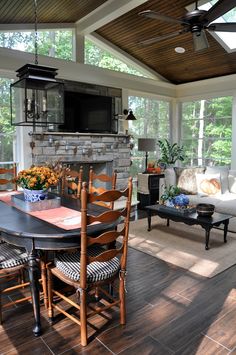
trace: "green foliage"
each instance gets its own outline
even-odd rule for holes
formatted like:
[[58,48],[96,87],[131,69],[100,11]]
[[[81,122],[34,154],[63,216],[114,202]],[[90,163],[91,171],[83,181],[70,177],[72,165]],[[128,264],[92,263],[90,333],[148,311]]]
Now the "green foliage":
[[179,160],[182,161],[184,160],[184,150],[183,146],[180,146],[176,143],[172,144],[166,139],[161,139],[163,140],[158,140],[158,142],[160,149],[160,155],[161,155],[158,161],[158,163],[164,163],[168,165],[170,164],[174,164],[175,162]]
[[135,75],[145,77],[145,75],[137,70],[135,68],[128,65],[120,60],[116,58],[110,53],[109,52],[102,49],[97,46],[92,42],[86,39],[85,44],[85,64],[95,65],[96,66],[116,71],[122,72],[126,72],[126,73]]
[[172,200],[175,197],[180,194],[181,191],[179,187],[173,185],[169,185],[171,186],[165,188],[163,193],[160,197],[160,199],[163,203],[164,202],[168,200]]
[[218,165],[231,164],[232,134],[232,97],[229,96],[225,97],[220,97],[207,100],[201,100],[190,102],[182,103],[182,122],[181,133],[182,139],[181,141],[183,145],[184,143],[186,156],[185,163],[187,165],[207,165],[211,164]]
[[[130,169],[130,173],[134,176],[145,169],[144,163],[145,159],[144,152],[138,151],[138,138],[149,137],[161,138],[169,136],[170,129],[169,112],[170,105],[168,101],[163,101],[153,98],[144,97],[140,96],[129,96],[129,101],[128,106],[133,109],[134,112],[137,119],[136,121],[129,122],[129,130],[130,134],[134,137],[134,148],[132,151],[132,164]],[[149,161],[156,161],[156,152],[149,152]]]

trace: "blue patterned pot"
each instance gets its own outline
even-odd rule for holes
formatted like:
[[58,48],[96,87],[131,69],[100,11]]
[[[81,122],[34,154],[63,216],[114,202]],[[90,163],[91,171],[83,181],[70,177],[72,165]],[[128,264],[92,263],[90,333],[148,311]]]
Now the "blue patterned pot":
[[36,202],[40,201],[45,200],[46,197],[47,199],[48,191],[46,190],[32,190],[24,188],[24,197],[25,201],[32,202]]

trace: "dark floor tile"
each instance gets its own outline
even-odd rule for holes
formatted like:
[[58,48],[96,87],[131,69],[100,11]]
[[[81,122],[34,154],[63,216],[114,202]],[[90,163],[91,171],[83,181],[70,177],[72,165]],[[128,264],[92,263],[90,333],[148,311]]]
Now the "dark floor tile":
[[203,332],[205,334],[215,341],[232,350],[236,347],[236,331],[235,333],[236,325],[236,309],[233,309],[233,310],[229,312],[224,316],[214,323]]
[[95,339],[85,347],[77,346],[63,353],[63,355],[78,355],[76,354],[90,355],[94,354],[99,355],[110,355],[113,353],[97,340]]
[[169,322],[184,313],[186,308],[189,304],[189,301],[181,297],[177,297],[169,300],[163,299],[158,307],[147,308],[132,314],[132,316],[127,319],[127,324],[124,326],[117,326],[109,330],[102,333],[98,338],[100,340],[110,348],[113,352],[118,353],[124,350],[124,349],[133,345],[136,343],[137,339],[142,339],[152,332],[152,330],[160,327],[163,323],[165,324]]
[[155,329],[151,334],[153,337],[161,343],[171,348],[172,350],[177,351],[199,334],[203,331],[210,327],[216,320],[221,318],[224,315],[235,310],[236,308],[236,303],[234,299],[230,298],[226,299],[223,295],[220,294],[214,299],[202,301],[201,303],[195,302],[190,303],[183,313],[171,322],[161,325],[161,327]]
[[26,343],[22,345],[17,347],[13,350],[9,352],[5,353],[1,353],[1,354],[5,355],[52,355],[52,353],[40,338],[33,340],[32,342]]
[[148,336],[139,341],[130,347],[126,349],[119,353],[119,355],[135,355],[139,354],[152,355],[170,355],[174,354],[171,350],[166,347],[162,346],[162,345],[152,338]]
[[200,334],[191,342],[182,347],[178,352],[175,352],[175,355],[223,355],[227,355],[229,354],[229,350],[225,348],[221,345],[215,342],[202,334]]

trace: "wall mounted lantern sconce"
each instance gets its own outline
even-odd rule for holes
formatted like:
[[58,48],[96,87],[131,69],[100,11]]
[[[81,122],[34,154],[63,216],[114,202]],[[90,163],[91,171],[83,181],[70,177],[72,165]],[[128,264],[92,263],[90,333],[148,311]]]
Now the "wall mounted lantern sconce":
[[127,116],[125,120],[136,120],[136,118],[133,113],[133,111],[129,109],[130,110],[124,109],[123,112],[124,115],[128,115]]
[[64,123],[64,86],[63,82],[58,81],[54,78],[57,74],[57,69],[55,68],[38,65],[38,31],[37,27],[38,23],[37,16],[37,0],[34,0],[35,22],[35,64],[26,64],[17,70],[16,70],[19,80],[10,85],[10,91],[11,121],[11,125],[33,126],[35,131],[35,126],[44,126]]

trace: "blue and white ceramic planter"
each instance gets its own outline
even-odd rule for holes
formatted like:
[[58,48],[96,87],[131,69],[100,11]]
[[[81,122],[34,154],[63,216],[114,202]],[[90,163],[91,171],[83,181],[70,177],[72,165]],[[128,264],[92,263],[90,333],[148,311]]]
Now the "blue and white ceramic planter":
[[24,197],[25,201],[32,202],[36,202],[40,201],[45,200],[46,197],[47,199],[48,191],[46,190],[36,190],[24,189]]

